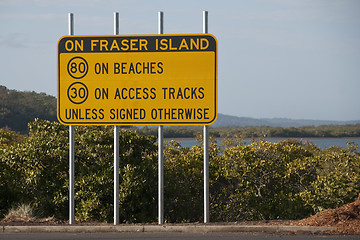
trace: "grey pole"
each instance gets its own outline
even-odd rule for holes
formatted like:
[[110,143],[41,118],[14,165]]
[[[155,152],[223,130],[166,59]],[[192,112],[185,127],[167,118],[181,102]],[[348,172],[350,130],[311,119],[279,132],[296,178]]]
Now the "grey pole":
[[[119,223],[119,126],[115,125],[114,128],[114,225],[118,225]],[[119,14],[118,12],[114,12],[114,35],[118,35],[119,33]]]
[[68,35],[74,35],[74,14],[72,13],[68,13]]
[[[204,137],[203,141],[204,143],[204,223],[206,223],[210,222],[209,205],[209,152],[208,131],[208,126],[204,125],[203,133]],[[203,11],[203,33],[208,33],[208,13],[207,11]]]
[[[160,125],[158,128],[158,222],[159,224],[163,224],[164,220],[164,185],[163,181],[164,177],[163,178],[164,173],[163,166],[164,165],[163,158],[163,126]],[[163,34],[163,12],[159,11],[161,12],[158,12],[158,34]]]
[[163,224],[164,220],[163,221],[164,215],[164,205],[163,201],[164,196],[163,177],[164,172],[163,169],[163,126],[159,126],[158,129],[158,222],[159,224]]
[[208,33],[208,11],[203,11],[203,33]]
[[[69,128],[69,224],[73,224],[74,222],[74,211],[75,207],[74,198],[74,180],[75,172],[74,174],[75,167],[74,160],[75,156],[74,149],[74,126],[70,125]],[[68,34],[70,35],[74,35],[74,18],[73,13],[68,13]]]

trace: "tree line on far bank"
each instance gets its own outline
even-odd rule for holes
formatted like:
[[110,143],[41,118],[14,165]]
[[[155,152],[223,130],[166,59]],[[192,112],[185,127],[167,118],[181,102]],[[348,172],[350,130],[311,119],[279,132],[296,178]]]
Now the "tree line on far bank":
[[[212,138],[209,148],[210,192],[210,210],[211,222],[230,222],[246,220],[295,219],[309,216],[328,208],[335,208],[355,200],[360,192],[360,153],[357,145],[349,143],[346,148],[336,146],[322,149],[311,143],[293,139],[272,143],[260,140],[254,140],[249,144],[245,144],[241,138],[232,137],[224,140],[221,146]],[[31,204],[36,215],[45,217],[52,216],[64,220],[68,219],[68,188],[69,184],[68,167],[68,128],[56,122],[37,120],[29,124],[29,135],[23,135],[0,128],[0,219],[10,208],[19,204]],[[75,152],[75,208],[77,222],[95,220],[107,222],[113,222],[113,128],[109,126],[77,126],[75,138],[76,143]],[[120,189],[119,197],[121,222],[143,223],[157,221],[157,148],[155,137],[143,135],[131,129],[121,129],[119,138],[120,152],[120,165],[119,169]],[[173,140],[165,144],[164,153],[164,184],[165,222],[194,222],[203,220],[203,150],[201,144],[191,148],[183,147]]]
[[[271,127],[267,126],[255,127],[225,127],[209,128],[210,135],[217,138],[227,138],[235,136],[246,138],[256,138],[277,137],[300,138],[308,138],[312,137],[317,138],[317,137],[321,138],[344,137],[342,138],[351,137],[360,137],[360,124],[348,125],[329,125],[315,126],[293,127]],[[165,138],[196,138],[202,134],[202,127],[167,127],[163,129]],[[144,127],[137,130],[140,133],[146,135],[157,136],[157,128],[151,127]]]

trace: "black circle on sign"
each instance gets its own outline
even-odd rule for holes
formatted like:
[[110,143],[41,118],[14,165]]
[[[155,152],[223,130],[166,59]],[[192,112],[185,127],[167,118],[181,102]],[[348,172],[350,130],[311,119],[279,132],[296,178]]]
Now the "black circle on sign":
[[72,78],[79,79],[83,78],[87,74],[88,70],[88,64],[86,60],[84,58],[80,57],[74,57],[68,62],[67,69],[67,70],[69,74]]
[[73,82],[69,87],[67,91],[67,95],[69,100],[73,103],[76,104],[80,104],[86,101],[88,97],[88,89],[86,85],[80,82]]

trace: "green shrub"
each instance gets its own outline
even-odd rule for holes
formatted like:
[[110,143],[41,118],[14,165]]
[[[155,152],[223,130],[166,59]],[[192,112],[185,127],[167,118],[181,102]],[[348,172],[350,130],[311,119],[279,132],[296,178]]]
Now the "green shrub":
[[[360,155],[357,145],[349,144],[347,148],[333,147],[323,150],[308,142],[293,140],[271,143],[259,140],[247,145],[240,139],[234,138],[223,141],[223,146],[218,146],[213,138],[209,147],[210,191],[210,207],[211,221],[231,221],[273,219],[296,219],[308,216],[327,208],[333,208],[355,200],[360,191]],[[68,128],[55,122],[36,120],[29,124],[30,136],[18,138],[17,133],[0,131],[1,146],[0,153],[0,218],[11,208],[19,203],[32,204],[36,216],[52,216],[62,219],[68,219],[69,151]],[[113,222],[113,127],[87,126],[78,126],[75,132],[75,215],[77,221],[98,220],[108,222]],[[120,148],[120,196],[120,222],[152,222],[157,220],[157,148],[154,137],[143,136],[133,131],[121,129],[119,138]],[[203,220],[203,147],[182,148],[178,142],[172,141],[164,146],[164,189],[165,217],[166,222],[194,222]]]
[[357,145],[349,144],[347,148],[343,148],[335,146],[320,152],[312,159],[310,163],[304,163],[312,166],[311,167],[316,173],[314,180],[309,183],[304,191],[300,193],[300,195],[307,205],[311,206],[314,213],[316,213],[329,208],[336,208],[344,204],[354,201],[360,193],[360,155],[357,151]]
[[25,140],[25,136],[9,130],[7,129],[0,129],[0,218],[4,217],[7,212],[12,206],[15,201],[21,196],[21,192],[18,186],[21,182],[14,181],[18,176],[18,170],[16,165],[12,158],[7,160],[2,157],[6,154],[12,154],[20,143]]
[[[69,162],[68,127],[58,124],[60,123],[38,120],[29,124],[30,132],[28,137],[21,143],[15,146],[10,146],[6,151],[2,151],[1,161],[2,173],[1,177],[5,179],[6,191],[10,191],[12,198],[4,200],[1,193],[2,210],[20,202],[31,203],[39,216],[53,216],[63,219],[68,219],[68,189],[69,181],[68,170]],[[76,220],[91,220],[112,221],[113,203],[113,127],[76,127],[75,142],[75,192]],[[156,190],[153,186],[156,182],[156,170],[155,159],[156,148],[153,137],[146,137],[130,131],[120,130],[120,187],[121,191],[120,198],[120,217],[122,221],[149,221],[156,218],[156,213],[154,209]]]
[[0,151],[11,145],[13,145],[21,142],[24,140],[25,136],[18,133],[5,128],[1,128],[0,131]]
[[290,163],[297,159],[302,159],[311,156],[311,152],[307,150],[302,143],[286,141],[287,142],[272,143],[261,141],[255,141],[250,145],[240,145],[225,149],[224,153],[217,161],[218,165],[215,174],[212,179],[212,217],[217,221],[230,221],[287,218],[300,217],[308,212],[306,208],[298,209],[302,205],[300,197],[295,196],[298,190],[297,181],[288,172],[288,167]]
[[202,210],[203,188],[202,175],[203,159],[202,148],[195,146],[191,149],[186,147],[182,148],[178,142],[172,141],[165,144],[164,157],[164,186],[165,222],[192,222],[197,221],[202,218]]

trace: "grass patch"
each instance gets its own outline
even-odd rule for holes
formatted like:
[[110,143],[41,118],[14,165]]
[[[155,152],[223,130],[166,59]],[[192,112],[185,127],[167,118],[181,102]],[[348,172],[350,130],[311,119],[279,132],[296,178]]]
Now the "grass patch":
[[23,221],[27,222],[29,221],[33,221],[35,218],[33,214],[33,209],[31,205],[29,204],[19,204],[18,206],[11,208],[3,220],[7,222],[12,222]]

